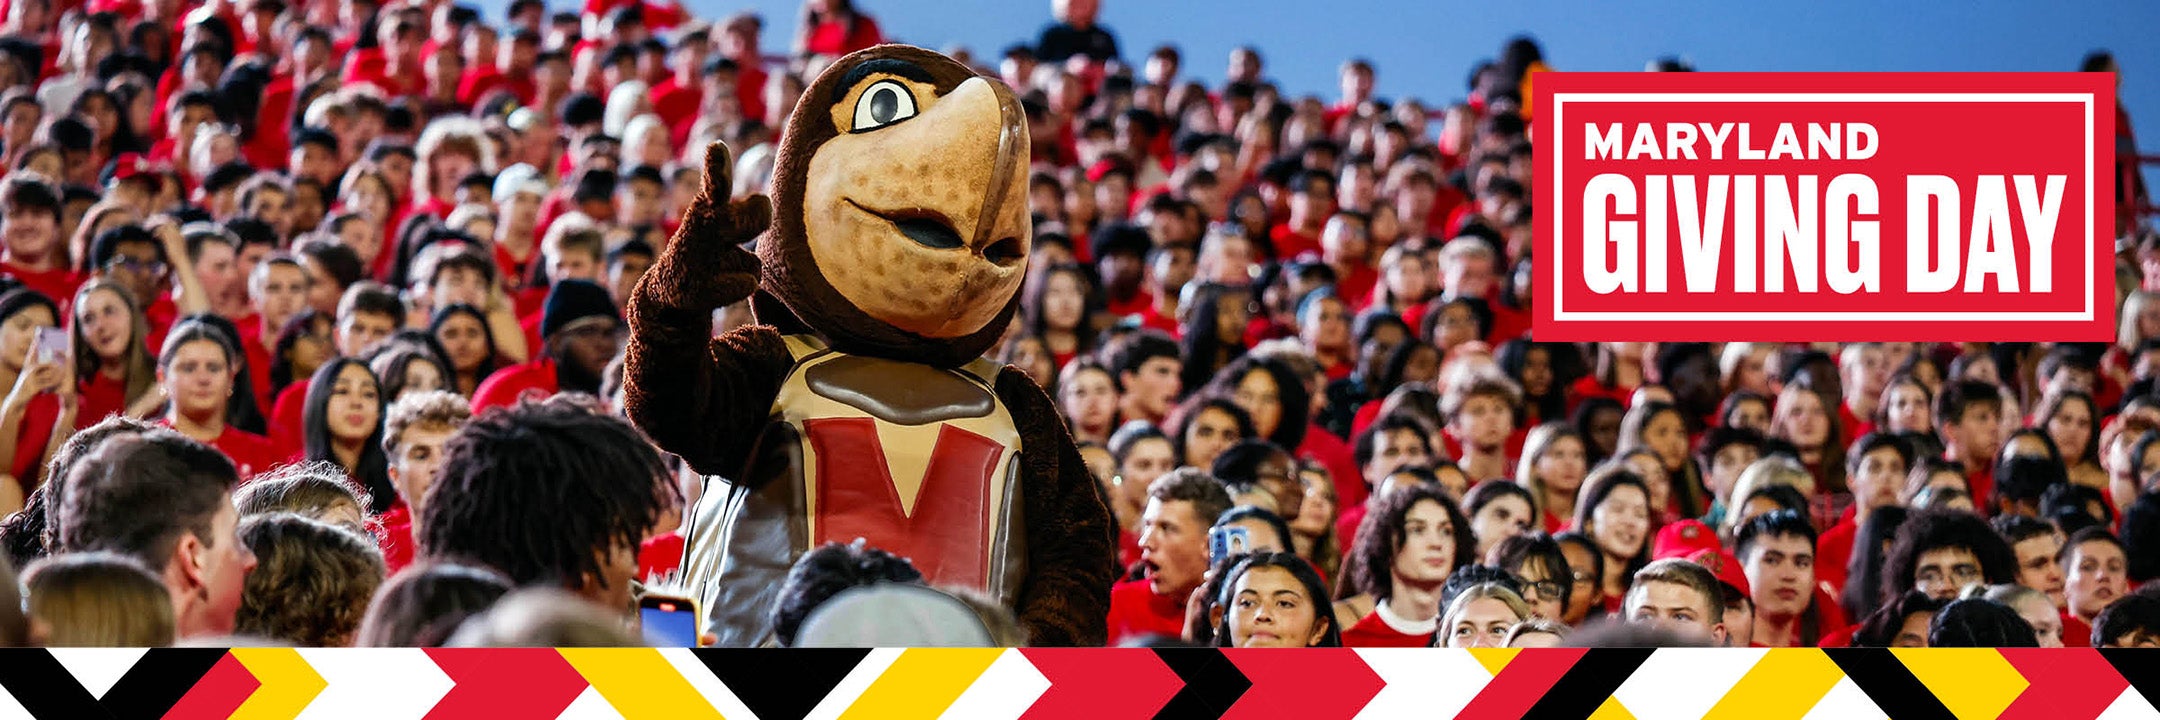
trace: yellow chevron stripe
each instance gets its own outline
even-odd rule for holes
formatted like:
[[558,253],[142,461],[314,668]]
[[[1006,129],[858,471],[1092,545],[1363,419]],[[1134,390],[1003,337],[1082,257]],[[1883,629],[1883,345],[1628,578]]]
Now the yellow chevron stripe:
[[618,648],[596,649],[564,648],[557,650],[613,708],[627,718],[663,717],[678,718],[707,718],[721,720],[722,716],[679,673],[656,648]]
[[1927,649],[1893,649],[1893,654],[1957,717],[1963,720],[1998,717],[2028,686],[2029,682],[1992,648],[1931,648]]
[[1594,713],[1590,716],[1588,720],[1637,720],[1616,697],[1608,697]]
[[1757,663],[1730,688],[1705,716],[1704,720],[1751,720],[1775,718],[1801,718],[1829,692],[1844,676],[1843,671],[1818,648],[1780,648],[1767,651]]
[[996,648],[926,648],[905,650],[854,702],[840,718],[844,720],[920,718],[926,720],[937,718],[979,677],[992,665],[1004,650]]
[[1496,677],[1512,659],[1521,652],[1521,648],[1474,648],[1467,651],[1491,674]]
[[250,720],[290,720],[304,710],[328,684],[295,650],[289,648],[233,648],[230,652],[261,684],[234,712],[232,718]]

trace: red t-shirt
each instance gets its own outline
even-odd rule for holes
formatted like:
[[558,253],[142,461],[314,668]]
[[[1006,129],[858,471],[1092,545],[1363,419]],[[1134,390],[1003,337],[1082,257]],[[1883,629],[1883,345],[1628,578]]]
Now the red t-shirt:
[[1186,598],[1177,594],[1159,595],[1153,592],[1148,581],[1144,579],[1119,583],[1113,586],[1110,608],[1107,618],[1109,645],[1115,646],[1128,639],[1138,639],[1155,635],[1171,638],[1182,637],[1186,622],[1185,614]]
[[[1337,521],[1338,548],[1356,548],[1357,531],[1367,513],[1368,507],[1364,502],[1355,504],[1343,503]],[[1359,479],[1352,481],[1357,484],[1363,492],[1362,478],[1354,475]],[[1340,497],[1342,483],[1338,481],[1338,492]]]
[[[219,436],[207,444],[220,452],[233,462],[243,483],[290,460],[290,456],[278,452],[267,438],[227,426]],[[168,427],[172,426],[169,419],[160,419],[158,424]]]
[[1142,314],[1154,306],[1155,302],[1155,296],[1143,287],[1134,293],[1131,297],[1121,300],[1114,298],[1107,298],[1106,303],[1107,309],[1111,314],[1119,316],[1128,316]]
[[1356,312],[1361,312],[1370,304],[1373,291],[1379,277],[1378,272],[1368,265],[1358,264],[1352,266],[1348,273],[1341,274],[1336,285],[1337,295]]
[[2077,617],[2071,612],[2065,611],[2061,613],[2062,631],[2062,641],[2065,647],[2083,648],[2092,646],[2091,638],[2092,632],[2091,626]]
[[804,47],[810,54],[832,55],[842,55],[883,43],[882,34],[876,22],[868,16],[857,13],[852,24],[829,20],[817,23]]
[[377,518],[378,522],[375,528],[376,538],[383,554],[388,574],[393,575],[411,563],[414,558],[416,544],[413,535],[413,518],[409,507],[400,499],[392,507]]
[[83,281],[78,274],[64,266],[51,270],[38,271],[29,269],[10,261],[0,261],[0,272],[13,276],[27,287],[45,295],[59,306],[61,317],[55,320],[65,321],[76,290]]
[[93,372],[90,377],[78,384],[78,426],[86,427],[114,414],[123,412],[127,403],[125,381],[121,378],[111,378],[100,372]]
[[162,352],[163,342],[172,327],[177,321],[179,315],[176,303],[167,295],[162,294],[150,302],[144,310],[148,328],[146,340],[147,349],[153,357]]
[[233,321],[240,335],[243,353],[248,363],[249,379],[258,409],[265,417],[271,416],[275,409],[274,402],[276,398],[270,396],[270,367],[273,362],[271,350],[261,339],[262,317],[255,312]]
[[1993,483],[1993,465],[1973,469],[1967,473],[1968,492],[1979,514],[1984,517],[1992,517],[1995,509],[1992,493]]
[[1374,611],[1341,633],[1342,645],[1346,647],[1380,647],[1413,648],[1432,647],[1435,633],[1407,634],[1397,630],[1386,622],[1379,611]]
[[10,469],[26,497],[34,488],[37,480],[36,475],[52,436],[55,424],[59,421],[60,407],[57,396],[50,393],[39,393],[30,399],[19,425],[15,457]]
[[1848,563],[1857,531],[1857,522],[1855,518],[1855,506],[1849,506],[1838,523],[1822,534],[1818,541],[1815,564],[1818,581],[1829,586],[1830,592],[1841,595],[1848,578]]
[[1182,330],[1174,317],[1162,314],[1151,304],[1148,308],[1138,314],[1142,327],[1161,331],[1173,339],[1182,339]]
[[643,542],[638,555],[639,566],[638,575],[640,579],[662,576],[679,569],[684,552],[686,542],[682,530],[678,530],[654,537]]
[[288,456],[298,456],[304,453],[304,417],[306,393],[311,382],[311,378],[296,378],[278,394],[270,417],[269,436],[273,446]]
[[1349,444],[1315,423],[1309,425],[1300,447],[1295,450],[1299,458],[1318,463],[1325,467],[1331,476],[1336,492],[1337,507],[1365,504],[1367,493],[1355,462],[1353,452]]
[[485,380],[477,387],[471,400],[472,411],[476,414],[485,409],[495,407],[506,407],[514,404],[528,392],[537,393],[542,396],[551,396],[561,391],[554,363],[545,358],[531,362],[510,366],[497,371]]
[[1317,255],[1322,251],[1318,237],[1297,232],[1287,224],[1274,226],[1269,233],[1276,260],[1283,262],[1294,261],[1302,255],[1309,253]]
[[652,109],[670,128],[691,123],[696,120],[703,102],[703,89],[696,83],[685,85],[678,82],[671,76],[652,89]]
[[1628,406],[1636,387],[1605,386],[1594,375],[1581,378],[1570,387],[1569,413],[1572,413],[1585,400],[1595,397],[1602,397],[1612,399],[1618,402],[1624,407]]

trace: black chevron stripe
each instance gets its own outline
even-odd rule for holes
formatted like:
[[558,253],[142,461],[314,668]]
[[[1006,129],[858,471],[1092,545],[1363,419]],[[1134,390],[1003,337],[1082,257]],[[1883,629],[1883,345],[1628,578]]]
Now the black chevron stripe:
[[758,717],[764,720],[802,720],[870,653],[867,649],[730,649],[702,648],[692,653]]
[[1886,648],[1834,648],[1823,650],[1867,696],[1891,718],[1898,720],[1954,720],[1955,716],[1934,696],[1933,692],[1920,681]]
[[154,720],[162,717],[203,677],[226,655],[227,651],[219,648],[156,648],[148,651],[108,690],[99,702],[116,720]]
[[2133,688],[2150,703],[2160,708],[2160,651],[2148,649],[2114,648],[2100,648],[2099,652]]
[[41,649],[11,649],[0,652],[0,685],[35,718],[107,718],[112,717],[87,690],[48,651]]
[[1160,660],[1186,683],[1154,717],[1161,719],[1218,719],[1252,686],[1251,681],[1229,661],[1218,648],[1161,648],[1155,650]]
[[1600,648],[1588,650],[1525,714],[1526,720],[1577,720],[1591,716],[1654,652],[1655,648]]

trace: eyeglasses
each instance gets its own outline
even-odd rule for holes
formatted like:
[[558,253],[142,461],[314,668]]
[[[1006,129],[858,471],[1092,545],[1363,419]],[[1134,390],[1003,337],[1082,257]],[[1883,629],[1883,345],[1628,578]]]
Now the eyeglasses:
[[113,272],[121,270],[137,273],[156,275],[164,275],[168,270],[168,265],[164,262],[152,260],[142,260],[126,256],[116,256],[105,263],[104,268],[107,272]]
[[1551,599],[1556,600],[1561,597],[1562,589],[1559,583],[1552,581],[1523,582],[1523,588],[1532,594],[1524,599],[1529,600],[1536,600]]

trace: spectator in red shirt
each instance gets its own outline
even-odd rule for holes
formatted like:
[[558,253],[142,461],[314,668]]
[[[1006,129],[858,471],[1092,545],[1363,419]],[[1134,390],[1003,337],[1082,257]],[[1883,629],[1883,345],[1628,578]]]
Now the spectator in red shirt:
[[[1698,564],[1679,558],[1667,558],[1650,563],[1633,573],[1625,595],[1625,618],[1632,622],[1645,623],[1675,630],[1715,644],[1724,644],[1727,639],[1727,629],[1723,623],[1724,614],[1719,581],[1711,571]],[[1608,587],[1616,584],[1608,580]]]
[[378,518],[377,536],[392,575],[412,562],[415,550],[412,534],[414,518],[422,511],[427,494],[441,465],[447,442],[471,417],[468,403],[458,395],[443,390],[407,395],[390,405],[386,413],[381,443],[388,458],[387,474],[395,489],[396,502]]
[[738,12],[721,24],[721,33],[717,39],[719,55],[733,61],[737,69],[733,91],[740,104],[744,118],[761,121],[767,119],[766,90],[769,81],[760,47],[763,21],[756,13]]
[[1734,549],[1748,576],[1755,613],[1752,642],[1767,647],[1813,647],[1824,638],[1843,629],[1842,613],[1832,604],[1819,601],[1816,586],[1816,534],[1806,517],[1794,511],[1780,510],[1758,515],[1741,526],[1734,540]]
[[2064,573],[2066,606],[2064,617],[2066,644],[2077,645],[2070,636],[2074,627],[2083,634],[2100,625],[2099,617],[2103,610],[2129,593],[2126,554],[2121,541],[2105,528],[2096,526],[2083,529],[2071,535],[2057,557]]
[[1441,611],[1441,592],[1449,575],[1457,568],[1475,563],[1475,542],[1468,522],[1451,498],[1436,487],[1418,485],[1399,489],[1375,500],[1373,511],[1365,518],[1352,551],[1346,558],[1343,595],[1355,590],[1356,595],[1334,603],[1334,618],[1345,627],[1343,644],[1353,647],[1431,647]]
[[355,62],[347,67],[343,77],[347,84],[369,84],[378,88],[388,97],[409,97],[418,95],[422,87],[423,70],[421,66],[420,46],[424,38],[421,26],[401,17],[379,25],[380,59],[377,63]]
[[415,145],[417,157],[412,177],[413,212],[442,218],[455,206],[457,185],[466,177],[474,173],[493,174],[496,166],[493,145],[478,122],[462,118],[442,118],[430,123]]
[[229,458],[242,477],[251,478],[282,463],[290,455],[277,451],[267,438],[234,427],[227,421],[236,383],[234,370],[242,356],[225,333],[203,320],[188,320],[173,329],[159,358],[159,376],[171,406],[160,423],[198,442],[210,445]]
[[475,410],[510,405],[529,392],[547,396],[562,392],[598,393],[603,368],[620,350],[622,339],[621,318],[605,288],[586,280],[566,280],[556,283],[548,296],[540,326],[543,344],[534,361],[500,369],[478,387],[471,401]]
[[1108,624],[1108,642],[1113,645],[1154,636],[1180,637],[1186,626],[1186,608],[1193,591],[1201,586],[1208,567],[1208,531],[1214,519],[1231,508],[1231,499],[1218,481],[1195,469],[1185,468],[1159,478],[1149,486],[1149,500],[1141,518],[1141,578],[1118,583],[1112,590]]
[[53,186],[33,175],[17,175],[0,182],[0,271],[62,304],[60,309],[64,314],[81,279],[65,262],[65,246],[60,239],[62,208],[59,194]]
[[1268,648],[1344,647],[1339,628],[1325,610],[1327,587],[1309,563],[1294,554],[1283,552],[1263,552],[1248,557],[1232,567],[1220,585],[1223,591],[1222,620],[1212,631],[1216,647]]
[[355,487],[365,490],[370,498],[369,515],[380,515],[398,499],[387,472],[387,459],[381,438],[383,410],[387,403],[382,385],[365,362],[352,355],[323,364],[311,378],[302,421],[306,460],[332,463],[341,469]]
[[1481,378],[1443,396],[1442,412],[1447,421],[1447,432],[1461,445],[1461,455],[1455,460],[1469,477],[1479,480],[1507,477],[1514,467],[1514,459],[1509,457],[1508,441],[1515,427],[1515,411],[1521,393],[1512,383],[1503,379]]
[[2001,419],[2003,400],[1996,386],[1982,381],[1963,380],[1945,383],[1936,399],[1935,420],[1945,446],[1945,458],[1962,462],[1968,471],[1969,492],[1977,507],[1992,508],[1994,466],[2004,440]]
[[55,549],[60,552],[114,551],[142,562],[163,580],[172,600],[175,635],[182,639],[232,633],[246,577],[254,568],[257,560],[237,534],[238,516],[231,497],[239,478],[230,462],[214,450],[170,432],[152,432],[137,436],[117,436],[106,440],[70,474],[68,502],[57,504]]
[[880,30],[873,18],[858,11],[851,0],[804,0],[794,45],[797,55],[838,57],[885,42]]
[[1303,169],[1291,177],[1287,186],[1289,215],[1287,221],[1273,226],[1269,234],[1273,259],[1285,262],[1296,260],[1309,253],[1318,256],[1321,252],[1320,237],[1327,219],[1334,214],[1334,181],[1328,174]]
[[1101,350],[1106,365],[1116,375],[1123,394],[1120,400],[1120,416],[1128,420],[1143,420],[1161,425],[1183,391],[1180,373],[1182,365],[1177,344],[1160,332],[1144,330],[1120,339]]

